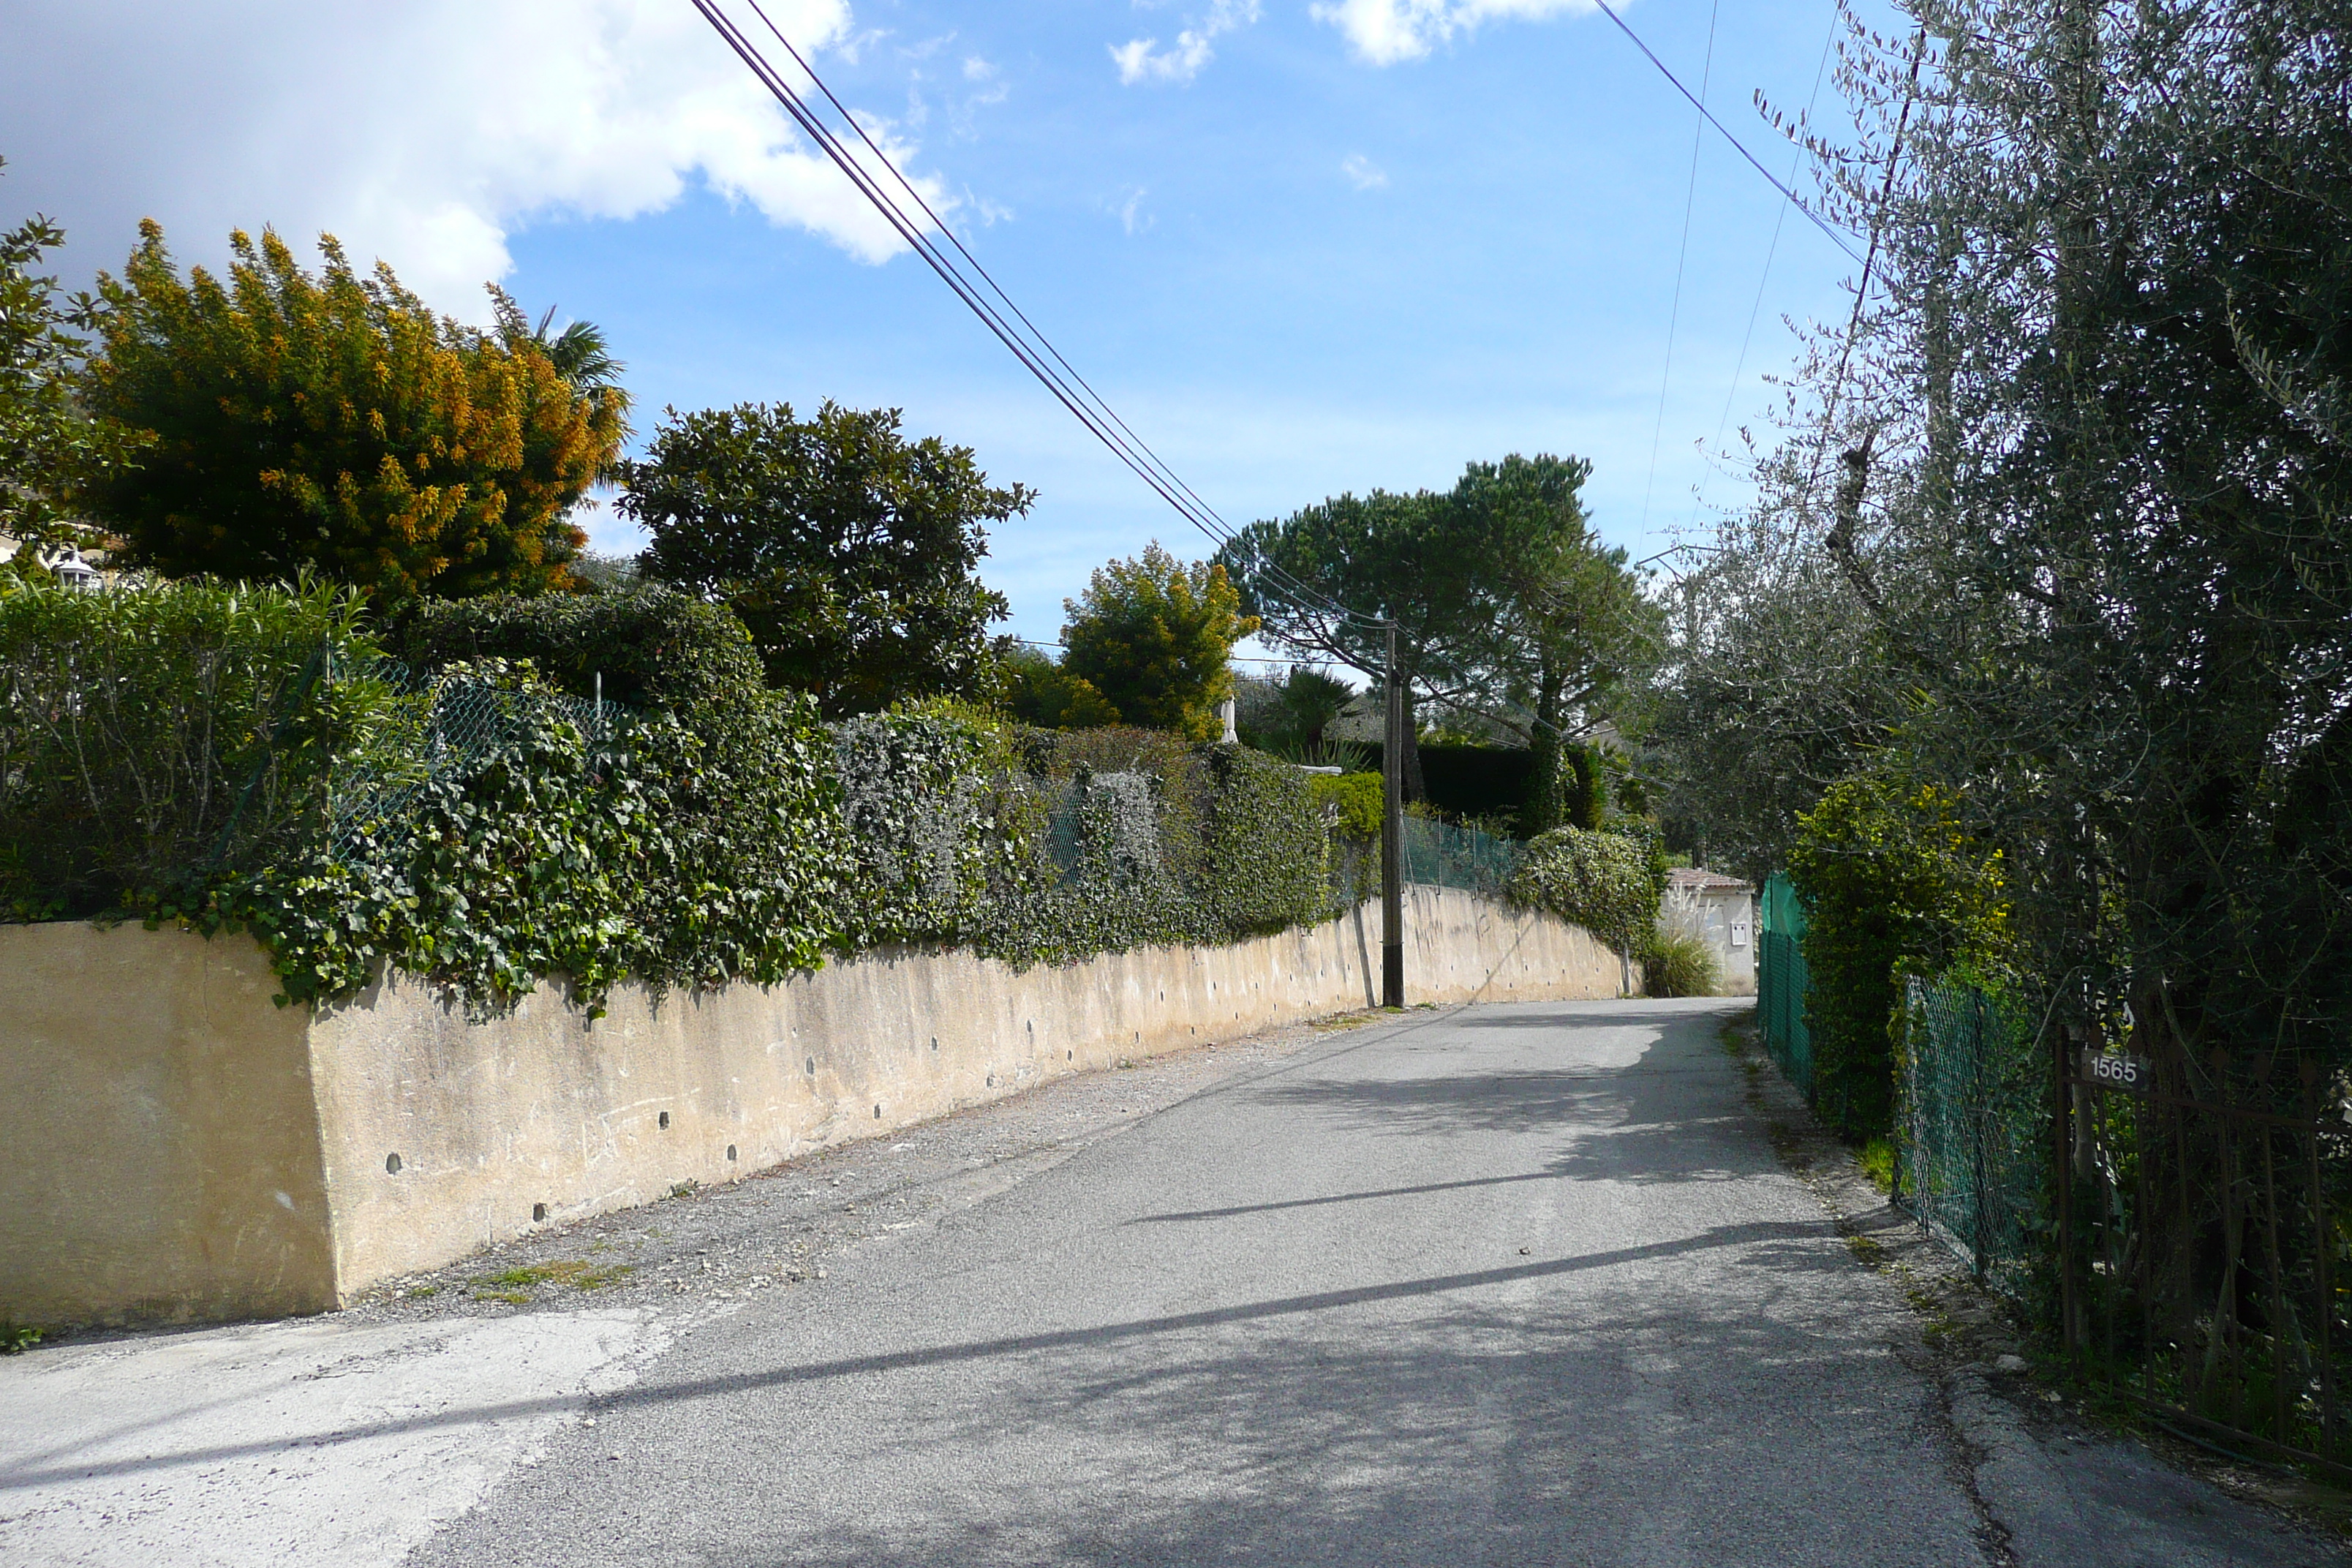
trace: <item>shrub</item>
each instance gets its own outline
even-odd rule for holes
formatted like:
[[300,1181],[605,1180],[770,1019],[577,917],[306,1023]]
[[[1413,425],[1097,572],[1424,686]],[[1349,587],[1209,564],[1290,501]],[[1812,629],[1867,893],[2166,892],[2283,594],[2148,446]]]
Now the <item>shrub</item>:
[[1628,952],[1645,941],[1655,924],[1664,878],[1654,875],[1643,844],[1622,834],[1560,826],[1530,841],[1507,887],[1507,895],[1519,903],[1546,910],[1583,928],[1613,948]]
[[595,595],[490,595],[470,600],[415,601],[394,613],[386,639],[389,648],[415,666],[432,667],[485,658],[528,659],[544,679],[577,699],[594,696],[600,673],[604,699],[632,708],[700,713],[719,705],[731,705],[764,685],[760,659],[747,631],[732,612],[661,585],[646,585]]
[[374,659],[355,593],[310,583],[286,590],[194,582],[89,595],[22,577],[0,575],[0,914],[18,920],[86,917],[152,900],[198,868],[227,871],[257,867],[288,852],[325,807],[331,777],[382,719],[390,692],[380,685],[344,674]]
[[593,1014],[614,982],[632,975],[656,987],[717,985],[740,977],[770,984],[819,964],[840,933],[835,916],[852,880],[820,731],[806,700],[775,697],[738,716],[721,745],[677,716],[609,714],[602,725],[524,670],[491,662],[446,670],[408,712],[417,749],[441,742],[435,721],[462,704],[483,740],[418,780],[394,779],[343,810],[335,834],[310,838],[284,860],[241,875],[198,879],[181,900],[160,901],[148,913],[184,919],[201,929],[246,928],[270,951],[288,1001],[328,1002],[356,993],[385,964],[427,978],[483,1016],[505,1008],[545,977],[561,975]]
[[1654,997],[1688,997],[1713,995],[1720,980],[1719,967],[1712,949],[1705,941],[1685,931],[1659,931],[1641,954],[1644,994]]
[[1790,878],[1807,902],[1803,952],[1811,977],[1806,1016],[1812,1041],[1815,1100],[1826,1117],[1843,1131],[1864,1135],[1886,1131],[1893,1110],[1894,1064],[1888,1025],[1896,1006],[1898,963],[1908,959],[1935,971],[1970,956],[1990,957],[2005,948],[2007,925],[2000,857],[1971,843],[1948,796],[1934,787],[1864,773],[1831,785],[1811,814],[1802,815],[1790,860]]

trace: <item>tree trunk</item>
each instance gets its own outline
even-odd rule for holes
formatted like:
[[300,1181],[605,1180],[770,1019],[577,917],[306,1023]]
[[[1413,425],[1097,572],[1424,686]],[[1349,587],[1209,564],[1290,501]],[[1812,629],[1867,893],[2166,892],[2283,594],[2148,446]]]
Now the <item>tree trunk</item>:
[[1520,837],[1528,840],[1560,825],[1563,818],[1562,752],[1559,731],[1561,700],[1559,688],[1562,681],[1548,651],[1541,658],[1538,670],[1535,723],[1530,739],[1530,784],[1519,822]]

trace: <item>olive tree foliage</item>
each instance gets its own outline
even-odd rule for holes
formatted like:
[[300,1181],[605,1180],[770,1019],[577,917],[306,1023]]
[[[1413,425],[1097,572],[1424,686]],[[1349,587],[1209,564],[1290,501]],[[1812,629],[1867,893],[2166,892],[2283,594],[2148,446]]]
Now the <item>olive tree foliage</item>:
[[751,404],[684,415],[669,410],[643,458],[616,466],[623,490],[615,510],[644,524],[653,537],[639,563],[645,576],[727,603],[749,627],[773,685],[812,692],[828,717],[880,710],[905,698],[990,695],[1000,679],[987,628],[1011,613],[1003,595],[982,585],[976,569],[986,550],[985,525],[1025,513],[1034,496],[1025,486],[993,487],[969,447],[904,437],[898,409],[850,410],[827,401],[811,420],[799,420],[789,405]]
[[1852,330],[1819,340],[1792,379],[1782,440],[1758,458],[1762,499],[1683,593],[1661,721],[1683,764],[1675,806],[1763,860],[1787,843],[1793,803],[1878,751],[1953,799],[1967,828],[2007,864],[2020,958],[2058,1019],[2134,1020],[2147,1047],[2177,1040],[2195,1056],[2347,1055],[2352,1003],[2352,40],[2326,0],[2147,0],[2128,7],[2070,0],[1911,0],[1912,35],[1885,41],[1855,30],[1842,71],[1861,134],[1821,165],[1832,207],[1877,240],[1874,284]]
[[140,433],[147,447],[137,464],[92,476],[79,493],[90,516],[122,539],[121,560],[171,575],[285,581],[310,572],[355,585],[380,600],[566,587],[586,535],[571,521],[572,510],[611,464],[625,434],[626,394],[608,381],[582,385],[567,375],[509,297],[492,289],[496,326],[483,331],[434,312],[383,264],[362,276],[330,235],[320,238],[324,268],[312,275],[275,232],[232,235],[233,261],[225,277],[196,267],[183,275],[152,219],[120,277],[101,273],[87,317],[99,342],[81,382],[88,405],[113,428]]

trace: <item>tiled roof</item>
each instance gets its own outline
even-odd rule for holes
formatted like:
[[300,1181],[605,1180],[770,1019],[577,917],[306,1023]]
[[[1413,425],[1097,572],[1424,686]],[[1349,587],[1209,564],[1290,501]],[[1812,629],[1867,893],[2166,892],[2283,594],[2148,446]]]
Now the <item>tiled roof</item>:
[[1708,891],[1750,891],[1750,885],[1743,880],[1701,868],[1675,868],[1669,872],[1669,886],[1677,889]]

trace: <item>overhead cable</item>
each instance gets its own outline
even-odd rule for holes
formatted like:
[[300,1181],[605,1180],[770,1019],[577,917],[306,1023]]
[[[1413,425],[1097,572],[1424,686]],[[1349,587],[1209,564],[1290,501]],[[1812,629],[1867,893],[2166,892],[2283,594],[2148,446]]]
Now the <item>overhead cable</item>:
[[[1234,542],[1238,533],[1141,440],[1006,295],[755,1],[750,0],[754,12],[895,184],[913,198],[919,220],[853,152],[715,0],[692,0],[696,7],[805,133],[954,293],[1069,413],[1192,526],[1221,547]],[[1315,611],[1362,626],[1385,624],[1339,605],[1271,565],[1267,574],[1283,592]],[[982,281],[975,283],[930,236],[935,227]]]
[[1596,4],[1649,60],[1742,157],[1837,247],[1858,264],[1864,259],[1832,226],[1773,174],[1685,87],[1630,26],[1607,0],[1595,0]]

